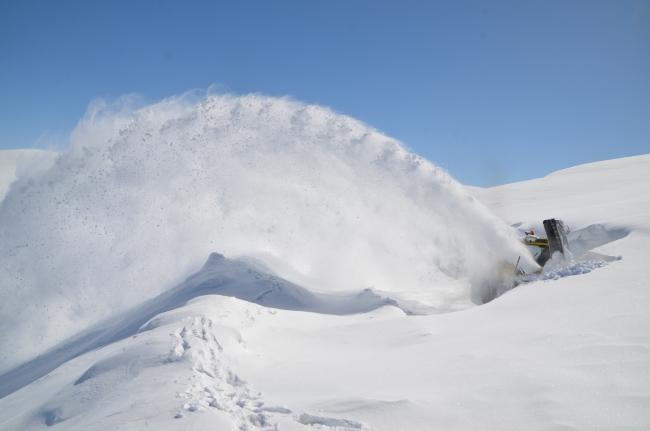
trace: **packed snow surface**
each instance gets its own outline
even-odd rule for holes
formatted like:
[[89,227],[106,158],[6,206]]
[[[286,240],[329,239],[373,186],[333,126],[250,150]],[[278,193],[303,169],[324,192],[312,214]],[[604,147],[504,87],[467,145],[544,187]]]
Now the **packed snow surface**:
[[[91,110],[74,135],[73,147],[49,169],[44,163],[18,175],[0,209],[2,229],[2,340],[5,372],[0,371],[0,430],[156,429],[291,430],[522,430],[644,430],[650,428],[650,265],[650,155],[579,166],[535,180],[487,189],[463,188],[434,166],[406,152],[398,143],[348,118],[286,100],[251,97],[215,97],[193,106],[176,99],[137,112],[135,118]],[[569,239],[573,256],[483,306],[474,306],[469,294],[497,258],[522,253],[515,238],[525,230],[543,231],[542,220],[560,217],[571,229]]]
[[[12,184],[0,208],[0,316],[2,320],[0,372],[37,355],[88,326],[129,309],[172,288],[200,267],[212,251],[231,257],[245,255],[262,260],[278,274],[307,288],[331,291],[360,291],[368,287],[383,291],[428,291],[437,305],[447,307],[450,286],[456,286],[469,298],[467,283],[477,288],[493,276],[494,262],[502,258],[513,262],[524,253],[515,231],[468,195],[447,173],[427,161],[406,151],[400,143],[352,119],[318,106],[308,106],[289,100],[252,95],[243,97],[211,96],[194,105],[181,97],[133,111],[121,105],[94,104],[72,134],[70,150],[59,157],[50,169],[27,171]],[[532,258],[521,263],[534,269]]]

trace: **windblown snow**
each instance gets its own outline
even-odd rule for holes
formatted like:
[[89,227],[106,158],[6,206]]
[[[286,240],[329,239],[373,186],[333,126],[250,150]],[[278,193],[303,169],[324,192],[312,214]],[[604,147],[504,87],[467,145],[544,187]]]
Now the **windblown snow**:
[[[350,118],[318,106],[308,106],[289,100],[252,95],[243,97],[213,96],[193,105],[177,97],[126,115],[120,106],[93,105],[72,135],[70,151],[60,156],[52,168],[20,176],[11,187],[0,208],[0,317],[3,321],[1,371],[35,355],[78,332],[82,328],[130,308],[169,289],[200,268],[211,251],[231,256],[249,255],[262,260],[279,274],[308,287],[323,290],[360,290],[371,287],[388,291],[434,290],[466,276],[479,285],[500,257],[514,262],[523,252],[513,229],[475,201],[444,171],[404,149],[401,144]],[[447,294],[441,291],[436,302],[443,304]]]
[[[582,429],[644,430],[650,428],[650,307],[648,238],[650,234],[650,155],[578,166],[537,180],[484,189],[461,186],[436,166],[406,151],[400,143],[346,116],[290,100],[253,96],[211,96],[194,105],[179,97],[132,112],[119,106],[94,105],[73,133],[70,151],[56,157],[14,158],[19,166],[0,209],[0,267],[1,311],[0,430],[81,429],[367,430]],[[536,269],[518,240],[525,229],[543,232],[542,220],[560,217],[570,228],[571,261],[548,263],[541,274],[481,306],[472,292],[494,282],[498,261],[522,258],[526,273]]]

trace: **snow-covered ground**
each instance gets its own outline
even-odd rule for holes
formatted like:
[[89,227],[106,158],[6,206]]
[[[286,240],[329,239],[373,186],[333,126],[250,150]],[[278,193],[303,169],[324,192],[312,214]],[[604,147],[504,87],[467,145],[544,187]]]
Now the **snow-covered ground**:
[[[344,289],[317,289],[297,283],[301,276],[292,274],[278,262],[258,256],[233,258],[206,253],[203,267],[175,287],[145,298],[131,309],[115,308],[108,320],[96,319],[64,339],[11,366],[0,377],[0,430],[63,429],[185,430],[222,429],[336,430],[353,429],[380,430],[521,430],[650,429],[650,194],[650,155],[583,165],[558,172],[544,178],[487,189],[467,187],[466,191],[519,231],[533,229],[543,232],[542,219],[562,218],[571,229],[569,237],[576,262],[508,292],[489,303],[477,306],[470,301],[470,274],[435,278],[431,287],[367,288],[355,283]],[[20,328],[21,317],[4,310],[3,319],[15,318],[11,325],[2,324],[3,340],[13,336],[5,328]],[[14,347],[30,341],[17,339],[5,345]],[[397,271],[403,271],[403,261],[396,261]]]

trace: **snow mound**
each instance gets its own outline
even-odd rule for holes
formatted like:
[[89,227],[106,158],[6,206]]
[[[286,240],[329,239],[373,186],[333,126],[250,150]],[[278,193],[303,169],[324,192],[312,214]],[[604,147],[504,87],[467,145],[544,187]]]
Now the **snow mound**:
[[[141,306],[124,314],[98,324],[82,332],[72,339],[64,342],[38,357],[0,375],[0,398],[9,394],[42,377],[62,364],[91,350],[110,345],[139,333],[153,330],[169,323],[162,314],[182,307],[196,298],[209,295],[216,295],[232,297],[269,308],[337,315],[345,315],[369,312],[385,306],[399,307],[407,315],[423,314],[424,307],[412,301],[405,301],[401,304],[368,288],[359,293],[325,292],[313,292],[270,273],[263,264],[249,259],[230,260],[217,253],[212,253],[201,270],[176,287],[146,302]],[[104,371],[102,367],[94,367],[83,374],[75,384],[81,383]]]
[[[128,424],[129,429],[152,426],[156,429],[178,429],[180,419],[183,427],[202,429],[271,429],[268,421],[286,418],[293,422],[292,411],[280,405],[266,405],[260,393],[234,371],[232,356],[246,352],[246,342],[239,331],[242,321],[251,322],[262,317],[263,307],[227,298],[221,298],[213,301],[204,301],[156,316],[166,324],[88,351],[85,355],[68,360],[69,367],[62,367],[49,378],[37,380],[31,388],[37,387],[40,394],[15,409],[10,419],[0,425],[0,429],[37,430],[57,425],[68,430],[97,428],[97,421],[91,418],[95,415],[102,416],[101,429]],[[147,413],[143,421],[142,410],[156,405],[154,415]],[[56,397],[43,397],[42,392],[56,388]],[[217,313],[205,314],[206,309],[221,310]],[[265,314],[275,318],[275,312],[269,309]]]
[[[525,254],[512,229],[469,196],[446,172],[404,149],[400,143],[351,118],[318,106],[307,106],[291,100],[250,95],[245,97],[210,96],[195,104],[182,96],[134,111],[125,105],[94,104],[72,134],[70,151],[60,156],[51,168],[19,176],[0,206],[0,311],[4,329],[0,335],[0,371],[36,355],[89,325],[128,309],[166,291],[200,268],[204,257],[214,250],[229,256],[251,255],[266,262],[278,274],[311,289],[348,290],[373,286],[380,291],[432,290],[451,279],[469,277],[475,284],[492,275],[494,261],[502,257],[512,262]],[[519,265],[534,267],[532,259]]]

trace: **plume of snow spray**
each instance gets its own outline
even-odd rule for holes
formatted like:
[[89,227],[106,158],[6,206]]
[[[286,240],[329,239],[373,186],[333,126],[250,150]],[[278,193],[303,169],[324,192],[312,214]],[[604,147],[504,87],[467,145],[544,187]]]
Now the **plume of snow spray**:
[[254,255],[299,278],[302,284],[321,289],[358,289],[370,286],[386,291],[430,289],[450,278],[468,277],[477,286],[494,270],[496,259],[505,258],[512,262],[522,255],[520,265],[532,269],[535,265],[516,240],[515,232],[465,193],[445,171],[408,151],[398,142],[353,119],[319,106],[305,105],[282,97],[210,95],[194,105],[181,96],[133,112],[98,103],[92,106],[71,137],[70,149],[47,170],[23,175],[13,184],[0,207],[0,280],[2,369],[29,357],[98,320],[127,309],[171,287],[199,268],[213,250],[228,255]]

